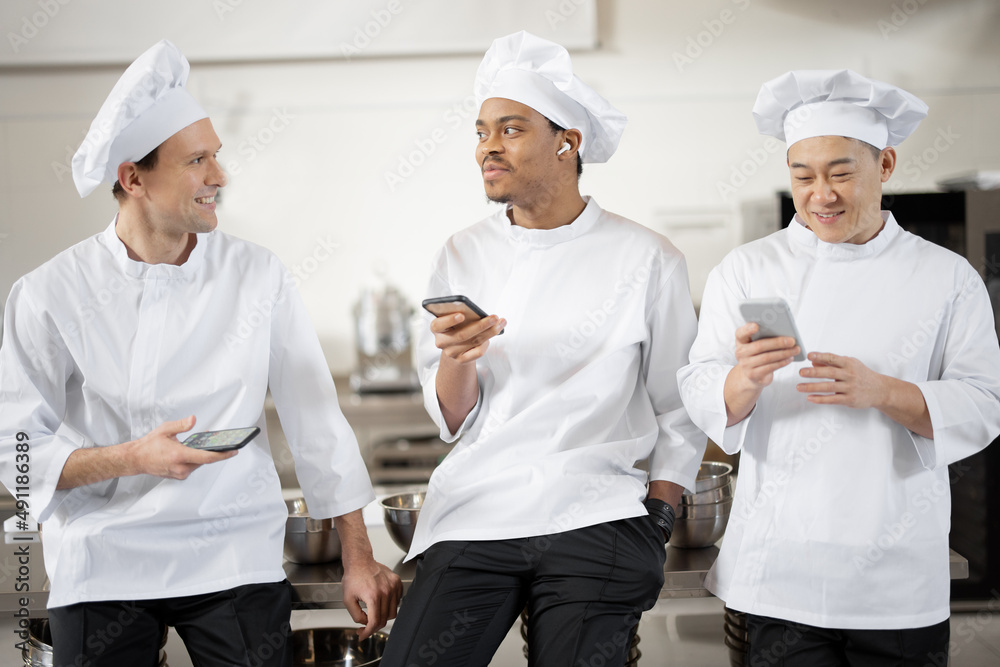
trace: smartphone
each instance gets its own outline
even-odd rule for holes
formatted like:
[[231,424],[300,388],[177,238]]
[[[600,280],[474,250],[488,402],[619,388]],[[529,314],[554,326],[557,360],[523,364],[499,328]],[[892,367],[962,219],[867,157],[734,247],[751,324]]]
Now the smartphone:
[[182,442],[186,446],[205,451],[223,452],[242,448],[261,432],[259,427],[251,427],[202,432],[191,435]]
[[[487,313],[466,296],[462,295],[451,295],[426,299],[422,301],[423,308],[437,317],[455,313],[463,313],[466,322],[473,321],[487,317]],[[504,330],[499,331],[501,335]]]
[[774,337],[793,337],[800,348],[800,352],[794,357],[794,361],[805,361],[805,347],[796,326],[789,307],[783,299],[777,298],[751,299],[740,304],[740,312],[747,322],[756,322],[759,327],[758,332],[752,336],[752,340]]

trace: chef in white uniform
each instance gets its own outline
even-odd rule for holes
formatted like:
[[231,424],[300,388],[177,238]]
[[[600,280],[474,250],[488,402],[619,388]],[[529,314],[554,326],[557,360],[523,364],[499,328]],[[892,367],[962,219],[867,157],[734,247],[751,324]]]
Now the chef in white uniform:
[[[0,477],[9,490],[26,490],[26,510],[44,525],[44,562],[51,585],[48,602],[57,665],[155,666],[164,624],[176,627],[198,665],[290,665],[289,622],[291,591],[282,568],[283,529],[288,515],[266,436],[264,402],[270,388],[312,517],[334,517],[343,548],[345,605],[368,635],[392,617],[402,590],[398,577],[373,559],[360,510],[374,495],[353,434],[338,407],[334,386],[316,336],[290,273],[265,249],[217,231],[215,196],[227,180],[216,157],[221,145],[206,114],[184,87],[190,66],[173,44],[162,40],[129,66],[104,104],[73,161],[74,180],[82,197],[110,182],[120,210],[104,231],[74,246],[16,282],[7,302],[0,362]],[[177,441],[185,432],[256,426],[262,433],[238,452],[214,453],[192,450]]]
[[[705,584],[733,609],[747,612],[751,646],[747,664],[818,665],[938,665],[948,649],[950,492],[948,465],[983,449],[1000,433],[1000,352],[984,281],[963,257],[902,230],[889,211],[880,211],[881,188],[898,163],[895,148],[926,117],[927,105],[900,88],[844,71],[793,71],[764,84],[753,110],[760,132],[785,140],[796,215],[786,229],[733,250],[711,274],[703,296],[698,335],[687,365],[678,375],[684,402],[695,422],[728,453],[742,452],[736,498],[719,557]],[[802,340],[780,337],[751,341],[758,325],[745,323],[739,312],[741,301],[779,297],[789,304]],[[792,361],[800,350],[807,351],[807,361]]]
[[[426,408],[454,448],[433,474],[408,557],[419,561],[415,581],[403,602],[382,662],[384,667],[419,665],[485,666],[521,610],[527,605],[529,664],[551,667],[585,664],[622,665],[639,615],[653,604],[663,584],[664,546],[683,487],[691,488],[707,441],[685,414],[674,377],[685,361],[696,327],[683,256],[664,236],[602,209],[593,198],[580,196],[578,178],[582,162],[605,162],[617,148],[627,118],[573,74],[569,55],[561,46],[523,32],[494,41],[478,70],[475,91],[480,107],[475,155],[489,199],[507,205],[497,213],[453,236],[435,258],[427,296],[463,295],[505,317],[468,321],[453,313],[427,319],[419,350]],[[649,474],[637,463],[648,460]]]

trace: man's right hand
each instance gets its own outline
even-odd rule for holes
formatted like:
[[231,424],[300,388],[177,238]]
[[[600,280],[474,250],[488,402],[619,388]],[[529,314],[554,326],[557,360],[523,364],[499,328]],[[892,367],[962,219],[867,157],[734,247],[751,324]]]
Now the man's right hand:
[[177,438],[177,434],[191,430],[195,423],[195,416],[183,419],[164,423],[140,439],[116,445],[77,449],[66,459],[57,484],[57,489],[70,489],[120,477],[142,474],[181,480],[186,479],[194,470],[203,465],[224,460],[236,455],[238,451],[212,452],[193,449],[182,444]]
[[506,327],[506,321],[494,315],[465,323],[465,316],[461,313],[451,313],[433,319],[429,328],[434,335],[436,347],[442,350],[442,354],[455,362],[462,363],[473,362],[484,355],[489,345],[489,340],[500,333]]
[[440,408],[449,431],[455,434],[478,401],[478,379],[475,362],[485,354],[491,338],[499,334],[506,326],[506,320],[493,315],[466,323],[462,313],[452,313],[432,319],[430,329],[435,338],[435,344],[442,352],[435,385]]
[[732,426],[746,417],[752,410],[765,387],[771,384],[776,371],[792,362],[794,357],[800,350],[793,338],[787,337],[764,338],[754,341],[750,339],[760,329],[756,323],[747,323],[736,330],[736,340],[735,355],[738,363],[730,371],[725,381],[724,395],[727,412],[727,426]]
[[196,469],[200,466],[224,460],[236,455],[239,451],[213,452],[190,448],[180,442],[176,435],[192,430],[196,421],[194,415],[180,420],[165,422],[138,440],[128,443],[128,457],[132,460],[133,474],[146,474],[171,479],[184,480]]

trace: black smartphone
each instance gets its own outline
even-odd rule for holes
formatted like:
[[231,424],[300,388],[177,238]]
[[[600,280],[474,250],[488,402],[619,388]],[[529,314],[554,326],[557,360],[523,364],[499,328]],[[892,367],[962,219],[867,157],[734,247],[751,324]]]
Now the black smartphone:
[[181,443],[192,448],[206,451],[223,452],[242,448],[261,432],[259,427],[251,427],[202,432],[192,434]]
[[[488,316],[488,314],[465,295],[451,295],[426,299],[422,301],[423,308],[437,317],[455,313],[463,313],[466,322],[474,321]],[[501,330],[500,335],[505,331]]]

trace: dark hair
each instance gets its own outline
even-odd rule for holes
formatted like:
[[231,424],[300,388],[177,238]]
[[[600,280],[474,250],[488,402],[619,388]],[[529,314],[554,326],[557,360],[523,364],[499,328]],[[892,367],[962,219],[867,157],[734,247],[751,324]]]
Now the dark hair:
[[853,140],[859,143],[863,146],[868,148],[872,154],[876,162],[878,162],[881,156],[882,150],[875,146],[869,143],[859,139],[854,138]]
[[[565,131],[566,128],[561,127],[550,119],[546,118],[549,122],[550,128],[554,134]],[[583,168],[582,158],[578,151],[577,156],[577,175],[579,179],[582,174]]]
[[[158,157],[158,151],[159,145],[141,159],[135,162],[136,167],[141,171],[149,171],[156,167]],[[113,186],[112,193],[116,200],[120,203],[125,201],[127,194],[121,185],[119,181],[116,180]]]

